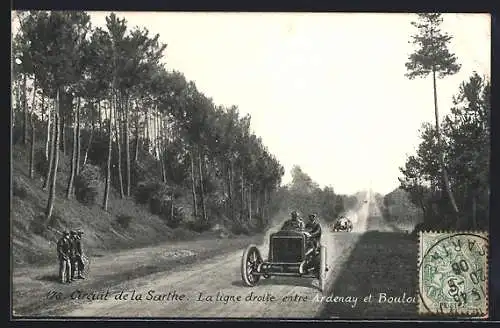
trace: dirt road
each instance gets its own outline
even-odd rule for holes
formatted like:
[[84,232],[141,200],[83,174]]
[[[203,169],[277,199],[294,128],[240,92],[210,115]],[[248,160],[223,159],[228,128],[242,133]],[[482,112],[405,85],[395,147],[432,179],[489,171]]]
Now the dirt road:
[[[92,265],[92,275],[89,281],[75,283],[62,287],[54,282],[36,282],[36,289],[43,292],[44,304],[38,306],[19,301],[17,305],[19,314],[34,316],[97,317],[224,317],[311,318],[316,316],[321,310],[323,303],[317,301],[321,294],[314,279],[305,279],[276,277],[261,280],[258,286],[251,288],[243,286],[240,274],[240,263],[244,247],[235,244],[234,251],[223,255],[170,269],[167,273],[163,269],[146,275],[137,274],[145,264],[161,268],[167,257],[163,248],[132,250],[110,257],[97,259],[99,265]],[[322,241],[328,248],[327,262],[330,269],[328,273],[327,285],[332,286],[357,241],[367,229],[370,213],[373,209],[374,200],[369,194],[366,203],[360,199],[361,208],[348,214],[355,219],[355,230],[351,233],[330,233],[328,228],[324,227]],[[168,250],[172,252],[178,252],[180,257],[191,252],[196,254],[204,244],[179,244],[179,248]],[[15,275],[14,284],[33,285],[33,271]],[[261,252],[266,253],[269,245],[265,244],[259,246]],[[52,294],[51,300],[46,299],[50,289],[61,294]],[[268,242],[268,235],[275,230],[270,230],[263,240]],[[97,283],[89,283],[91,279],[100,281]],[[126,279],[116,279],[117,274]],[[32,303],[38,301],[31,298]]]

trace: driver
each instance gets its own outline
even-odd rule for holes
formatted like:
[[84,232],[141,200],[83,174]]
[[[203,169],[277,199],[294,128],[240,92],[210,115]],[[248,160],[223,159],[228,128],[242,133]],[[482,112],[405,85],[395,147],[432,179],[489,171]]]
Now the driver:
[[347,224],[347,220],[344,216],[340,217],[337,223],[338,228],[342,228],[342,229],[346,228]]
[[291,214],[291,219],[287,220],[284,225],[283,227],[291,227],[298,230],[304,230],[305,228],[305,224],[304,222],[297,211],[292,211]]

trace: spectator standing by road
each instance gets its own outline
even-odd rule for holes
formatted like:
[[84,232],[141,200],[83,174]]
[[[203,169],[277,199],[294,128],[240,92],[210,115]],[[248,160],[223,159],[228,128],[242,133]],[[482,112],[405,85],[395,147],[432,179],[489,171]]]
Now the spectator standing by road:
[[72,281],[71,274],[71,247],[70,233],[67,231],[65,231],[62,236],[57,243],[57,250],[59,262],[59,279],[61,283],[69,283]]

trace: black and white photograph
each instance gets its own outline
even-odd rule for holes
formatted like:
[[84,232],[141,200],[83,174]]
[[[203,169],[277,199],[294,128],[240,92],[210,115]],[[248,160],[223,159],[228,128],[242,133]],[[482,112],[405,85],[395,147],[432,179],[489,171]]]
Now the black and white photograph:
[[431,317],[452,320],[488,318],[488,257],[490,213],[490,139],[491,15],[486,13],[388,13],[69,11],[11,11],[11,192],[10,197],[11,319],[83,318],[188,319],[385,319],[420,320]]

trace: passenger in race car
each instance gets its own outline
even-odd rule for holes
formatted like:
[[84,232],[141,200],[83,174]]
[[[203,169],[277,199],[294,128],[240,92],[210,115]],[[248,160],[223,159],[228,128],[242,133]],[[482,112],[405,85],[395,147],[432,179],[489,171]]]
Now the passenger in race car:
[[321,226],[318,220],[317,215],[316,213],[309,215],[309,219],[307,223],[305,224],[305,228],[307,233],[306,236],[312,241],[314,248],[318,248],[321,237],[322,231]]

